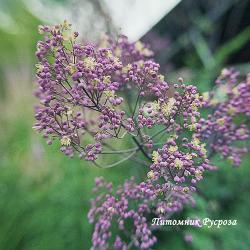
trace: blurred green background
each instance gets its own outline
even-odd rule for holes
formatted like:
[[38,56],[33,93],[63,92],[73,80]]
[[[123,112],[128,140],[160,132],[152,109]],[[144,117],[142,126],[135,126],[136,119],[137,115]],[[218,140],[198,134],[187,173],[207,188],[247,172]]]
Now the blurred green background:
[[[90,248],[92,227],[86,218],[95,176],[103,176],[117,185],[134,173],[134,166],[129,162],[111,170],[101,170],[77,158],[69,159],[58,151],[58,145],[47,146],[42,137],[33,131],[33,106],[36,101],[33,97],[34,81],[34,65],[36,61],[34,54],[36,43],[41,37],[37,34],[37,25],[45,22],[29,8],[28,1],[8,0],[0,0],[0,143],[0,249],[7,250],[21,249],[26,250],[53,250],[62,249],[73,250]],[[185,80],[193,82],[203,91],[211,88],[217,73],[225,66],[234,66],[245,72],[250,71],[249,65],[250,59],[250,15],[249,1],[183,1],[142,39],[153,44],[155,50],[160,49],[156,55],[157,59],[162,65],[169,78],[174,79],[184,75]],[[233,227],[209,228],[172,228],[168,231],[157,233],[159,242],[154,249],[181,250],[185,249],[210,250],[250,250],[250,218],[249,213],[250,201],[249,197],[250,187],[250,159],[248,155],[240,168],[233,168],[219,159],[213,159],[220,167],[217,172],[209,173],[200,186],[203,194],[197,198],[197,208],[186,208],[178,217],[182,218],[199,216],[203,218],[208,217],[212,219],[238,219],[238,225]],[[77,4],[92,4],[97,17],[100,18],[100,6],[97,1],[73,1],[72,13]],[[192,243],[188,243],[183,240],[185,233],[194,235]],[[59,1],[53,1],[62,6],[70,1]]]

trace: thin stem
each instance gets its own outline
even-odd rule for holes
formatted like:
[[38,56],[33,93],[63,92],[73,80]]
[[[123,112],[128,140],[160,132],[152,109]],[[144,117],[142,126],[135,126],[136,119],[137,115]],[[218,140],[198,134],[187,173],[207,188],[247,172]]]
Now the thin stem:
[[109,165],[107,165],[103,167],[98,164],[99,163],[93,162],[93,163],[100,168],[101,168],[105,169],[114,167],[118,165],[131,158],[137,151],[135,151],[133,152],[126,157],[122,159],[121,160]]
[[139,143],[135,137],[132,137],[132,140],[135,142],[139,149],[148,160],[152,161],[151,157],[149,156],[148,156],[147,152],[143,149],[142,145]]
[[142,165],[146,167],[149,167],[147,162],[146,162],[139,158],[135,156],[132,157],[128,160],[134,161],[132,162],[137,162],[137,163]]
[[140,96],[140,92],[139,90],[137,97],[135,105],[132,116],[132,119],[134,119],[134,117],[136,110],[139,100]]
[[[139,149],[139,147],[133,147],[135,148],[124,149],[118,150],[103,151],[99,154],[119,154],[128,153]],[[164,144],[162,143],[154,143],[153,146],[160,145]],[[143,143],[139,144],[142,146],[143,146]]]
[[162,130],[158,131],[149,138],[152,139],[156,137],[167,129],[169,127],[164,127]]
[[123,150],[107,151],[104,151],[100,153],[102,154],[116,154],[127,153],[132,152],[138,150],[138,147],[136,147],[132,148]]

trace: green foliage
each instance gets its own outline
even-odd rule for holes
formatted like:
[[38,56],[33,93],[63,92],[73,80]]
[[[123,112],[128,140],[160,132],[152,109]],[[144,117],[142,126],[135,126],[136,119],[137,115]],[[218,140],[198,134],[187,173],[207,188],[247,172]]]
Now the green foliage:
[[[101,175],[118,185],[126,178],[144,172],[129,162],[113,169],[101,170],[77,158],[69,159],[58,151],[58,145],[49,146],[31,129],[33,121],[31,108],[33,104],[30,91],[31,81],[26,84],[19,82],[11,89],[7,80],[6,71],[16,74],[16,70],[24,66],[31,69],[35,61],[34,54],[36,41],[40,38],[37,34],[37,25],[41,22],[24,7],[21,1],[5,1],[1,6],[2,10],[12,17],[18,28],[17,34],[0,27],[0,52],[1,56],[0,67],[0,114],[0,245],[0,249],[9,250],[63,250],[90,249],[92,228],[87,221],[87,214],[94,178]],[[217,219],[238,219],[238,226],[226,226],[219,228],[195,228],[191,227],[175,228],[168,228],[163,232],[156,232],[160,239],[155,249],[198,250],[248,250],[250,243],[250,218],[248,209],[250,205],[249,193],[250,189],[249,179],[250,173],[249,163],[250,157],[247,158],[240,168],[235,169],[229,166],[227,162],[220,159],[215,159],[215,163],[220,165],[219,170],[213,173],[209,173],[205,179],[200,185],[201,195],[196,197],[197,208],[187,207],[183,213],[177,215],[181,218],[194,217]],[[195,43],[194,42],[195,51],[190,56],[191,60],[187,60],[195,75],[198,75],[197,80],[201,80],[201,86],[204,90],[209,87],[208,82],[215,77],[215,69],[222,67],[227,57],[242,47],[249,39],[249,27],[221,48],[212,56],[206,41],[200,33],[194,33]],[[184,242],[183,237],[184,233],[191,233],[193,237],[193,243]],[[109,160],[115,161],[115,157]],[[21,92],[19,95],[12,94]]]

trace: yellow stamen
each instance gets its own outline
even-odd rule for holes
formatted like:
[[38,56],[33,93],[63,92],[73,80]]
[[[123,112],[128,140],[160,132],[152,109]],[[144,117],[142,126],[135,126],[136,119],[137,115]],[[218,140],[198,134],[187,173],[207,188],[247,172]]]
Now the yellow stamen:
[[153,171],[152,170],[147,173],[147,177],[150,179],[154,179],[155,175]]
[[173,146],[171,145],[168,150],[169,153],[171,154],[175,153],[178,149],[178,147],[177,146]]
[[96,62],[94,58],[92,57],[87,57],[85,58],[84,59],[84,64],[87,69],[89,69],[93,70],[95,68],[96,64]]
[[165,116],[169,116],[170,115],[173,108],[175,104],[176,100],[172,97],[170,98],[169,98],[168,102],[163,104],[162,107],[162,111]]
[[176,158],[174,162],[176,168],[178,169],[182,169],[183,165],[183,162],[178,158]]
[[63,136],[60,141],[62,146],[69,146],[71,143],[71,139],[69,137],[65,136]]
[[159,159],[159,153],[157,151],[153,151],[152,154],[152,160],[154,163],[158,163]]

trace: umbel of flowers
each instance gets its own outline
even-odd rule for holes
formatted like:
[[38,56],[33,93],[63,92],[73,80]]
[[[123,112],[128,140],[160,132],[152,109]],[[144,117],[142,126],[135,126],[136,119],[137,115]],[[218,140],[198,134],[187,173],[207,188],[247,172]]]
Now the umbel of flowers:
[[[90,222],[95,224],[92,240],[92,249],[128,249],[134,246],[140,249],[148,249],[154,245],[157,240],[153,233],[157,228],[151,226],[148,218],[152,215],[168,219],[174,212],[180,211],[186,203],[194,204],[193,194],[196,190],[197,183],[202,180],[204,171],[215,169],[208,158],[217,153],[231,161],[234,165],[239,165],[242,155],[248,151],[247,145],[239,144],[238,141],[246,141],[249,137],[248,125],[250,112],[250,76],[239,80],[237,73],[232,70],[223,70],[217,81],[218,88],[212,92],[200,95],[195,86],[184,84],[181,78],[175,83],[168,83],[160,73],[160,66],[152,60],[153,53],[142,42],[130,43],[124,35],[115,39],[105,36],[99,44],[82,43],[77,40],[78,32],[71,32],[71,25],[66,22],[60,25],[39,27],[40,33],[44,34],[44,40],[38,42],[36,55],[38,59],[37,70],[37,79],[38,87],[35,93],[40,102],[35,111],[36,124],[34,128],[43,134],[49,144],[59,139],[62,152],[70,157],[77,155],[103,168],[115,166],[130,159],[144,166],[147,173],[138,184],[133,177],[116,189],[102,178],[96,178],[97,197],[91,201],[92,207],[88,216]],[[111,154],[122,155],[122,159],[107,166],[100,165],[97,158],[101,155],[107,156]],[[113,142],[124,142],[130,140],[135,144],[130,148],[113,149]],[[211,113],[206,117],[201,117],[200,108],[207,108]],[[112,229],[114,225],[120,234],[112,235]],[[236,118],[239,114],[244,116],[239,122]]]
[[242,142],[240,148],[238,143],[240,141],[245,142],[249,139],[249,129],[250,107],[250,74],[243,78],[239,76],[239,72],[232,69],[224,69],[219,77],[216,79],[217,91],[208,93],[205,94],[207,99],[206,107],[212,110],[212,113],[205,119],[200,120],[201,129],[198,135],[208,140],[211,152],[219,153],[222,157],[229,160],[232,164],[237,166],[240,164],[242,156],[249,151],[249,147],[246,142],[245,146]]

